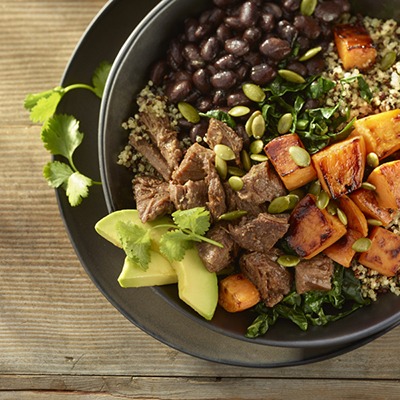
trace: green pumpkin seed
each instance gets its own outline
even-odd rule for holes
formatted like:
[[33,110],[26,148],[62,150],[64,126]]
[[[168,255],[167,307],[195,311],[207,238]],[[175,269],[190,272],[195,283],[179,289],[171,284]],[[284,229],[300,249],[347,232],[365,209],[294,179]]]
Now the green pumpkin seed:
[[322,49],[322,48],[323,47],[319,46],[308,50],[304,55],[299,58],[300,63],[301,62],[306,61],[312,58],[319,53]]
[[266,155],[260,154],[251,154],[250,156],[251,160],[259,162],[263,162],[268,161],[268,157]]
[[279,265],[283,266],[284,267],[294,267],[299,264],[300,260],[301,259],[297,256],[291,255],[283,255],[279,257],[278,257],[277,261]]
[[252,83],[246,83],[242,85],[242,89],[246,97],[255,102],[261,102],[265,100],[266,95],[265,93],[260,86],[257,85]]
[[245,125],[245,128],[246,132],[250,138],[253,134],[252,129],[252,125],[254,120],[256,116],[261,115],[261,111],[258,110],[254,112],[247,121]]
[[277,125],[277,129],[279,134],[285,134],[289,132],[292,126],[293,121],[293,117],[291,113],[287,113],[283,115],[282,115],[279,120]]
[[299,146],[291,146],[289,149],[289,153],[295,164],[301,167],[307,167],[310,165],[311,161],[311,157],[309,153],[303,148]]
[[318,196],[321,191],[321,184],[319,180],[315,181],[309,186],[308,193],[312,194],[316,196]]
[[318,0],[302,0],[300,7],[300,12],[305,16],[311,16],[314,12],[317,5]]
[[227,176],[228,170],[227,164],[225,160],[216,155],[215,158],[215,167],[221,179],[225,180]]
[[287,211],[290,205],[290,199],[286,196],[282,196],[276,198],[271,201],[268,207],[268,212],[272,214],[279,214],[284,212]]
[[397,58],[396,52],[392,51],[390,51],[384,55],[381,61],[380,65],[382,70],[386,71],[388,69],[396,62],[396,58]]
[[295,72],[290,70],[284,69],[280,69],[282,70],[278,70],[278,74],[285,80],[292,83],[296,83],[300,84],[301,83],[305,83],[305,79],[302,76]]
[[337,208],[337,216],[341,223],[346,226],[348,222],[348,219],[344,211],[339,208]]
[[257,154],[261,153],[264,147],[264,142],[260,139],[259,139],[252,142],[249,147],[251,153],[253,154]]
[[183,117],[188,121],[192,123],[198,123],[200,120],[200,116],[197,110],[190,104],[186,102],[179,102],[178,104],[178,108]]
[[264,135],[266,128],[266,126],[264,118],[261,114],[259,114],[254,117],[251,127],[252,134],[254,138],[259,139]]
[[329,197],[327,193],[323,190],[322,189],[318,195],[317,194],[316,203],[317,207],[322,210],[326,208],[329,203],[330,198]]
[[229,184],[231,188],[235,191],[239,191],[243,188],[244,184],[243,180],[240,177],[236,176],[231,176],[228,181]]
[[361,185],[362,188],[367,190],[374,191],[376,190],[376,186],[368,182],[363,182]]
[[289,194],[285,197],[288,197],[289,201],[288,211],[289,210],[293,210],[299,202],[300,201],[300,197],[298,195],[294,194]]
[[228,212],[221,215],[218,219],[219,220],[230,221],[238,219],[246,215],[247,215],[248,212],[244,210],[236,210],[234,211]]
[[215,145],[213,150],[217,156],[226,161],[230,161],[235,159],[236,158],[235,154],[231,148],[223,144],[218,144],[216,145]]
[[333,216],[337,214],[338,208],[337,204],[332,200],[330,200],[326,208],[329,214]]
[[235,106],[228,111],[228,114],[234,117],[241,117],[246,115],[250,112],[250,108],[245,106]]
[[366,157],[367,163],[370,167],[375,168],[378,166],[379,166],[379,158],[377,154],[373,152],[371,152],[367,154],[367,159]]
[[228,166],[228,173],[233,176],[237,176],[241,177],[245,175],[246,172],[243,170],[237,167],[233,166]]
[[372,226],[382,226],[383,224],[380,220],[374,219],[367,219],[367,223]]
[[365,252],[369,250],[372,244],[372,241],[368,238],[360,238],[353,243],[352,248],[354,251],[359,252]]
[[247,151],[246,150],[242,150],[241,153],[241,160],[243,167],[246,172],[250,171],[250,170],[252,166],[251,160],[249,155]]
[[296,189],[295,189],[289,192],[289,195],[295,195],[300,199],[302,199],[305,195],[306,194],[304,190],[300,188]]
[[309,121],[305,119],[299,119],[298,121],[297,119],[296,128],[298,130],[304,130],[308,127],[309,123]]

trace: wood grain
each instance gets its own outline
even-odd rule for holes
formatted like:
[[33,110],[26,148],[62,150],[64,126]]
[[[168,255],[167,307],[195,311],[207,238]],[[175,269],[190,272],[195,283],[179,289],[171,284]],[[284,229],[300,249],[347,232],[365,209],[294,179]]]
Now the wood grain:
[[395,399],[399,389],[400,365],[398,354],[400,327],[356,351],[323,362],[297,367],[270,369],[243,368],[217,364],[191,357],[165,346],[136,328],[112,307],[87,276],[73,250],[61,219],[54,194],[42,177],[42,167],[50,158],[40,142],[40,127],[31,123],[22,105],[25,94],[43,90],[58,84],[64,69],[80,37],[94,16],[104,5],[104,1],[84,0],[55,1],[51,0],[2,0],[0,4],[0,300],[0,399],[150,399],[271,399],[286,398],[307,399],[322,396],[326,399],[354,399]]

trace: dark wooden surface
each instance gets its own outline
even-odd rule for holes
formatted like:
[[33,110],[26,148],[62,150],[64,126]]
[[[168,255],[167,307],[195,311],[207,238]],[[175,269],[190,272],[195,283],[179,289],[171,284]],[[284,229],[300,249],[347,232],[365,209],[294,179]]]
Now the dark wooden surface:
[[104,1],[94,0],[25,0],[0,0],[0,399],[182,399],[276,399],[280,398],[311,399],[399,399],[400,361],[399,357],[400,327],[364,347],[334,359],[304,366],[270,369],[257,369],[220,365],[191,357],[161,344],[132,325],[107,302],[84,272],[70,243],[60,217],[54,193],[42,178],[42,167],[50,159],[40,140],[40,127],[31,123],[22,105],[25,94],[44,90],[57,85],[74,48],[90,21],[104,5]]

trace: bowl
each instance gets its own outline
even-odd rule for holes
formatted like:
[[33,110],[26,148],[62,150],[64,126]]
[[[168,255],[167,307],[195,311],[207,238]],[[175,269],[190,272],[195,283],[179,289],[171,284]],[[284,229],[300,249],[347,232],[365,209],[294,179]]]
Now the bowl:
[[[134,30],[120,51],[114,63],[105,89],[100,112],[99,129],[99,161],[105,199],[109,212],[134,207],[131,184],[132,176],[127,169],[117,164],[118,155],[125,146],[128,134],[122,127],[122,123],[135,113],[135,97],[148,81],[150,67],[163,53],[169,40],[178,32],[185,18],[196,15],[211,5],[211,1],[168,0],[160,2]],[[367,337],[400,323],[400,297],[390,294],[383,295],[375,302],[342,319],[322,327],[312,327],[304,332],[288,321],[278,321],[264,336],[254,339],[247,339],[244,335],[246,328],[254,318],[254,314],[247,312],[232,314],[218,308],[211,322],[206,321],[185,305],[178,297],[176,285],[154,288],[157,293],[186,316],[211,329],[233,338],[249,341],[259,344],[288,347],[310,347],[344,345]],[[400,9],[400,1],[391,1],[381,2],[379,8],[373,0],[353,2],[356,11],[366,11],[370,16],[393,17],[396,9]],[[115,265],[123,265],[123,255],[121,251],[121,258],[116,261]],[[131,316],[134,320],[134,309]]]

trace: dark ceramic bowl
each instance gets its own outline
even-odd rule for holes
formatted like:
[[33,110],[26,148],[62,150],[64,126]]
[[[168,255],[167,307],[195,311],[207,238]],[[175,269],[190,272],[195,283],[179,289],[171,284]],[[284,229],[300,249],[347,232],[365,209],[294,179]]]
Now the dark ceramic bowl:
[[[191,0],[168,0],[160,3],[139,25],[133,32],[122,48],[114,64],[105,90],[100,113],[99,152],[99,160],[106,202],[109,212],[116,210],[135,207],[132,197],[131,181],[132,177],[126,168],[117,165],[117,158],[127,141],[127,133],[120,125],[135,113],[135,97],[148,81],[150,65],[163,54],[167,42],[177,31],[186,17],[197,14],[210,5],[211,1]],[[311,347],[341,345],[363,339],[382,331],[400,322],[400,297],[388,294],[383,296],[375,303],[358,311],[343,319],[323,327],[311,327],[307,332],[303,332],[290,322],[280,321],[268,331],[265,336],[251,340],[255,343],[288,347]],[[247,326],[255,317],[249,311],[232,315],[218,308],[212,322],[207,322],[186,306],[177,296],[176,284],[154,289],[167,301],[187,316],[210,329],[239,340],[248,340],[243,336]],[[354,4],[356,11],[370,10],[370,16],[393,17],[400,8],[400,1],[382,2],[392,7],[390,11],[381,4],[377,8],[376,2],[363,0]],[[126,311],[127,316],[134,321],[134,309]],[[122,265],[123,257],[122,251],[120,258],[115,260],[116,265]],[[130,296],[126,291],[124,296]]]

